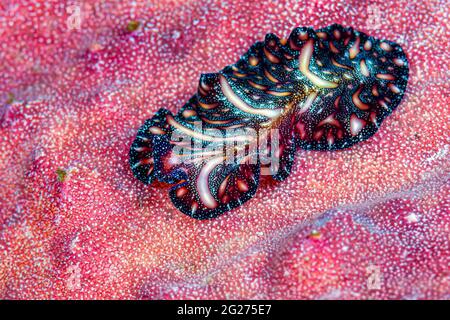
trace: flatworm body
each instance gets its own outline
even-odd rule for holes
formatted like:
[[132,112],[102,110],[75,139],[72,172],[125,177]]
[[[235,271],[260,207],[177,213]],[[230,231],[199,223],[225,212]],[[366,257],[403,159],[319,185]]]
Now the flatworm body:
[[256,42],[234,65],[228,66],[218,73],[201,75],[197,93],[175,114],[162,108],[140,128],[130,150],[130,164],[135,176],[145,183],[151,183],[154,179],[171,184],[170,197],[174,205],[182,212],[196,219],[212,218],[243,204],[255,194],[261,174],[270,174],[273,179],[281,181],[289,175],[297,148],[313,150],[335,150],[349,147],[372,136],[378,129],[381,123],[399,104],[406,89],[408,77],[408,62],[400,46],[387,40],[379,40],[357,31],[336,24],[319,30],[304,27],[294,29],[288,39],[281,39],[273,34],[268,34],[263,42]]

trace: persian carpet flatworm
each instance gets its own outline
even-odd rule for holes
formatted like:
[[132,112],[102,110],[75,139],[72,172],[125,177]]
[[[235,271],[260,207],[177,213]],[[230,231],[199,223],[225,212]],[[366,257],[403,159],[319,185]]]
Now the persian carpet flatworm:
[[408,77],[408,63],[404,53],[399,45],[390,41],[377,39],[355,30],[337,25],[333,25],[319,30],[303,27],[294,29],[288,39],[281,39],[273,34],[266,35],[265,40],[254,44],[235,64],[226,67],[218,73],[201,75],[197,93],[175,114],[162,108],[140,128],[130,150],[130,164],[135,176],[145,183],[151,183],[154,179],[171,184],[170,197],[174,205],[182,212],[196,219],[212,218],[243,204],[255,194],[263,171],[270,174],[273,179],[281,181],[290,174],[296,148],[312,150],[335,150],[349,147],[372,136],[386,117],[398,106],[406,89]]

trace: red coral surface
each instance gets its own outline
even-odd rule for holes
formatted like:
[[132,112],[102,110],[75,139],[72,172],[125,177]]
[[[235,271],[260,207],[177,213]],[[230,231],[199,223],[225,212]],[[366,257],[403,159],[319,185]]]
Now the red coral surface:
[[[158,299],[270,298],[415,299],[450,299],[449,251],[450,224],[449,55],[449,2],[444,0],[418,1],[266,1],[198,1],[102,2],[86,1],[4,1],[0,3],[0,299],[31,298],[135,298]],[[128,150],[139,126],[160,107],[176,112],[195,91],[200,73],[214,72],[232,63],[254,43],[270,32],[286,37],[295,26],[322,27],[335,23],[349,26],[373,36],[397,42],[404,48],[410,63],[410,77],[406,97],[374,137],[347,150],[332,152],[299,151],[291,176],[283,183],[263,183],[255,197],[243,206],[215,219],[200,222],[178,212],[168,200],[166,185],[158,184],[146,186],[134,178],[128,164]]]

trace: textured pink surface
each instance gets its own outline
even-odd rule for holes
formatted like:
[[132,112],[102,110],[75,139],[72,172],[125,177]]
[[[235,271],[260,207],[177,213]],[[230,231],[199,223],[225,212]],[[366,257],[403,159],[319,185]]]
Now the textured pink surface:
[[[449,250],[450,219],[449,62],[449,2],[377,1],[370,5],[359,1],[307,1],[247,2],[229,1],[155,1],[149,4],[82,4],[79,29],[66,4],[29,4],[27,0],[0,4],[0,119],[0,298],[315,298],[383,298],[450,299]],[[299,152],[292,174],[284,183],[263,182],[256,196],[245,205],[214,220],[196,221],[175,210],[167,197],[167,187],[160,185],[145,186],[133,177],[128,165],[128,150],[138,127],[161,106],[175,111],[194,93],[200,73],[217,71],[236,60],[250,45],[270,31],[285,37],[295,26],[323,27],[336,22],[401,44],[410,61],[410,78],[405,99],[372,139],[340,152]],[[140,21],[138,31],[126,31],[131,21]]]

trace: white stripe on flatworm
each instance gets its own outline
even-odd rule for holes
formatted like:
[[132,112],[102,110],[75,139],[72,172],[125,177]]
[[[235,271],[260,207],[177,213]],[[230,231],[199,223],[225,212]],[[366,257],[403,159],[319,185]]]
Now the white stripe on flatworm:
[[312,92],[307,98],[304,102],[302,106],[302,107],[299,112],[300,114],[303,113],[309,109],[316,98],[318,94],[317,92]]
[[269,118],[274,118],[278,117],[281,113],[283,109],[257,109],[252,107],[246,103],[234,93],[228,82],[224,76],[220,74],[220,83],[223,93],[228,100],[237,108],[247,113],[252,114],[265,116]]

